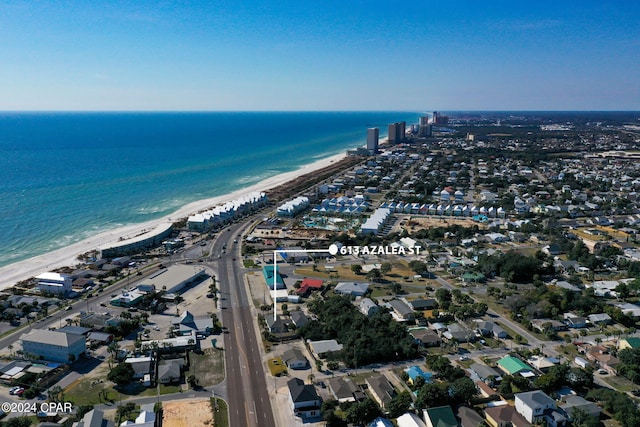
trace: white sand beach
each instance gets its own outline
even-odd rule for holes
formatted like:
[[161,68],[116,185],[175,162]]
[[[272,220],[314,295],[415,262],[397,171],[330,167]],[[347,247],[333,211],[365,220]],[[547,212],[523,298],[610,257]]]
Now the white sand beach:
[[77,256],[108,244],[117,242],[122,238],[132,237],[140,234],[142,230],[149,230],[162,223],[177,220],[226,202],[233,200],[253,191],[265,191],[294,180],[305,174],[321,169],[341,160],[346,157],[346,152],[326,158],[304,166],[297,170],[274,176],[252,186],[224,195],[191,203],[168,216],[144,223],[134,224],[102,233],[60,249],[0,268],[0,290],[6,289],[21,281],[47,271],[66,266],[74,267],[79,263]]

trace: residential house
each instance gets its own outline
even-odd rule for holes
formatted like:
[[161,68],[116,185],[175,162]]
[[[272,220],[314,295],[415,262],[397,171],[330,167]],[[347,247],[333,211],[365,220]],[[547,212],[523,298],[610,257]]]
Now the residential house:
[[618,358],[610,354],[609,350],[605,347],[601,346],[593,346],[589,348],[586,354],[587,359],[595,362],[599,368],[603,369],[612,374],[617,375],[617,366],[621,363]]
[[366,283],[348,282],[339,282],[334,289],[334,292],[338,294],[354,296],[364,296],[367,292],[370,285]]
[[317,341],[307,341],[309,347],[312,352],[316,357],[321,359],[326,357],[330,353],[340,351],[343,349],[343,345],[338,343],[336,340],[321,340]]
[[533,423],[546,422],[547,426],[556,427],[564,426],[567,422],[566,418],[561,415],[557,410],[555,401],[545,393],[539,390],[525,392],[515,394],[515,408],[528,422]]
[[265,320],[268,329],[270,333],[282,333],[287,332],[288,328],[287,327],[287,323],[285,318],[277,314],[275,320],[273,316],[265,316]]
[[394,427],[394,425],[389,419],[381,417],[379,417],[371,421],[368,425],[367,423],[367,427]]
[[504,339],[508,337],[507,332],[501,327],[493,322],[487,321],[478,322],[477,330],[481,335],[486,336],[490,336],[497,339]]
[[527,363],[536,369],[540,371],[545,373],[551,368],[559,364],[560,360],[556,358],[539,356],[533,356],[527,360]]
[[82,335],[71,334],[57,331],[34,329],[28,333],[21,336],[22,346],[23,353],[33,355],[41,359],[53,362],[68,363],[75,361],[86,351],[86,337]]
[[305,297],[309,296],[311,292],[320,290],[323,284],[323,280],[318,279],[314,279],[304,278],[300,284],[300,286],[297,290],[298,295]]
[[566,321],[567,327],[576,329],[579,328],[585,328],[587,325],[587,319],[583,317],[577,316],[573,317],[567,317],[565,321]]
[[453,323],[447,326],[447,331],[443,332],[442,336],[449,341],[455,340],[459,343],[464,343],[474,341],[476,338],[474,333],[470,330],[457,323]]
[[368,386],[369,391],[371,395],[381,408],[385,409],[386,405],[397,395],[396,391],[394,388],[384,375],[377,375],[368,378],[365,380]]
[[395,299],[386,303],[386,306],[390,308],[393,316],[396,320],[405,321],[414,319],[414,312],[407,304],[400,300]]
[[105,420],[103,411],[96,409],[92,409],[83,416],[82,420],[77,422],[73,423],[72,427],[114,427],[114,422],[109,420]]
[[158,382],[164,384],[176,382],[180,381],[181,373],[182,361],[178,359],[172,359],[170,360],[164,360],[159,363],[158,367],[158,371],[157,378]]
[[133,378],[136,379],[145,378],[143,377],[151,372],[152,364],[152,358],[147,356],[142,357],[138,357],[130,358],[125,359],[124,363],[131,365],[134,372]]
[[486,423],[493,427],[531,427],[532,425],[520,414],[516,411],[515,407],[507,404],[507,405],[488,407],[484,410]]
[[495,384],[501,382],[502,378],[499,372],[493,368],[483,364],[474,363],[470,366],[470,370],[477,375],[478,378],[483,382],[492,386]]
[[616,307],[620,308],[623,313],[635,318],[639,318],[640,316],[640,306],[635,304],[629,303],[618,303],[620,304],[616,304]]
[[555,331],[560,331],[566,329],[566,325],[563,323],[556,320],[545,318],[540,319],[532,319],[531,322],[532,327],[540,332],[544,333],[548,329]]
[[374,301],[369,298],[364,298],[359,301],[358,306],[359,311],[361,312],[368,317],[369,317],[376,313],[380,310],[380,308]]
[[412,413],[405,413],[396,419],[397,427],[425,427],[424,422],[416,415]]
[[581,292],[581,288],[577,286],[571,284],[570,282],[562,280],[558,280],[560,281],[555,282],[555,286],[564,289],[568,290],[572,292]]
[[507,374],[514,376],[513,375],[519,374],[526,377],[531,377],[535,375],[532,372],[532,368],[521,360],[515,357],[511,356],[505,356],[497,362],[498,367]]
[[413,385],[418,378],[423,378],[425,383],[431,383],[433,374],[429,372],[424,372],[419,366],[415,365],[404,370],[409,376],[408,382]]
[[599,313],[595,314],[592,314],[588,315],[588,320],[594,325],[605,325],[611,323],[612,321],[611,317],[606,313]]
[[460,427],[451,407],[449,406],[441,406],[439,407],[434,407],[423,410],[423,416],[427,427]]
[[415,311],[431,310],[437,307],[437,303],[435,299],[431,299],[417,298],[419,299],[409,300],[408,302],[409,306]]
[[621,350],[628,348],[633,349],[640,348],[640,338],[636,337],[627,337],[629,338],[624,338],[619,341],[618,349]]
[[308,361],[302,352],[298,348],[294,348],[288,350],[283,353],[282,359],[289,369],[305,369],[309,367]]
[[482,398],[491,399],[498,398],[499,394],[491,387],[486,383],[482,381],[474,381],[475,384],[478,390],[479,394]]
[[434,332],[426,328],[415,328],[409,330],[409,334],[414,338],[419,345],[426,347],[436,347],[440,346],[442,341],[438,335]]
[[460,427],[476,427],[484,425],[484,418],[480,415],[473,409],[469,407],[465,406],[460,406],[457,410],[456,414],[460,422]]
[[562,250],[560,246],[556,243],[552,243],[552,244],[546,246],[541,250],[545,253],[553,256],[562,254]]
[[327,380],[328,386],[334,398],[341,403],[346,402],[352,402],[364,400],[366,396],[362,390],[348,377],[335,377]]
[[309,418],[318,417],[321,415],[320,408],[322,402],[313,385],[307,385],[301,380],[297,378],[293,378],[287,382],[292,409],[296,417]]
[[290,317],[291,321],[296,328],[296,329],[301,328],[307,324],[309,320],[305,314],[301,311],[295,311],[291,312]]
[[599,418],[602,410],[596,403],[589,401],[580,396],[574,395],[570,395],[566,396],[563,396],[561,400],[562,400],[560,407],[568,416],[570,420],[573,418],[573,411],[579,410],[584,412],[589,415]]
[[154,411],[154,403],[149,404],[141,405],[141,411],[134,421],[128,420],[119,425],[121,427],[133,426],[138,427],[155,427],[156,423],[156,414]]
[[194,332],[200,335],[209,336],[213,328],[213,320],[210,315],[195,316],[186,309],[179,318],[172,321],[174,330],[180,335],[188,335]]

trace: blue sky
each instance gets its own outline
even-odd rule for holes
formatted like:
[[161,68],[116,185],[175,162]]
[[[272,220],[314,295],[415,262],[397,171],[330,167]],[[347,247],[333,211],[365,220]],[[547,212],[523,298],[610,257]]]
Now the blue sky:
[[636,1],[399,1],[358,0],[236,1],[12,1],[2,0],[0,10],[0,110],[400,110],[405,111],[464,110],[640,110],[640,7]]

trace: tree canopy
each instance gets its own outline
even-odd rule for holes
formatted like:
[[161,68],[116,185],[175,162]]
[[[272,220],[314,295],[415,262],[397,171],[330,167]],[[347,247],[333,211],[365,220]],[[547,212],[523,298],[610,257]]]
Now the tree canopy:
[[417,345],[407,332],[406,327],[394,321],[388,311],[382,310],[370,317],[365,316],[353,305],[348,297],[342,296],[334,296],[324,300],[319,299],[311,302],[309,306],[310,311],[317,316],[318,322],[310,322],[301,329],[302,336],[306,339],[314,340],[335,339],[343,345],[343,350],[336,356],[344,361],[347,365],[352,366],[406,359],[416,357],[418,353]]

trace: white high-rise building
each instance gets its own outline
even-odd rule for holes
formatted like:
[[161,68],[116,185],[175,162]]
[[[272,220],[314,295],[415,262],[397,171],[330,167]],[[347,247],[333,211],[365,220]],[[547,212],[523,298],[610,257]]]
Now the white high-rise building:
[[367,131],[367,150],[368,150],[370,154],[375,154],[378,152],[379,134],[379,128],[369,128]]

